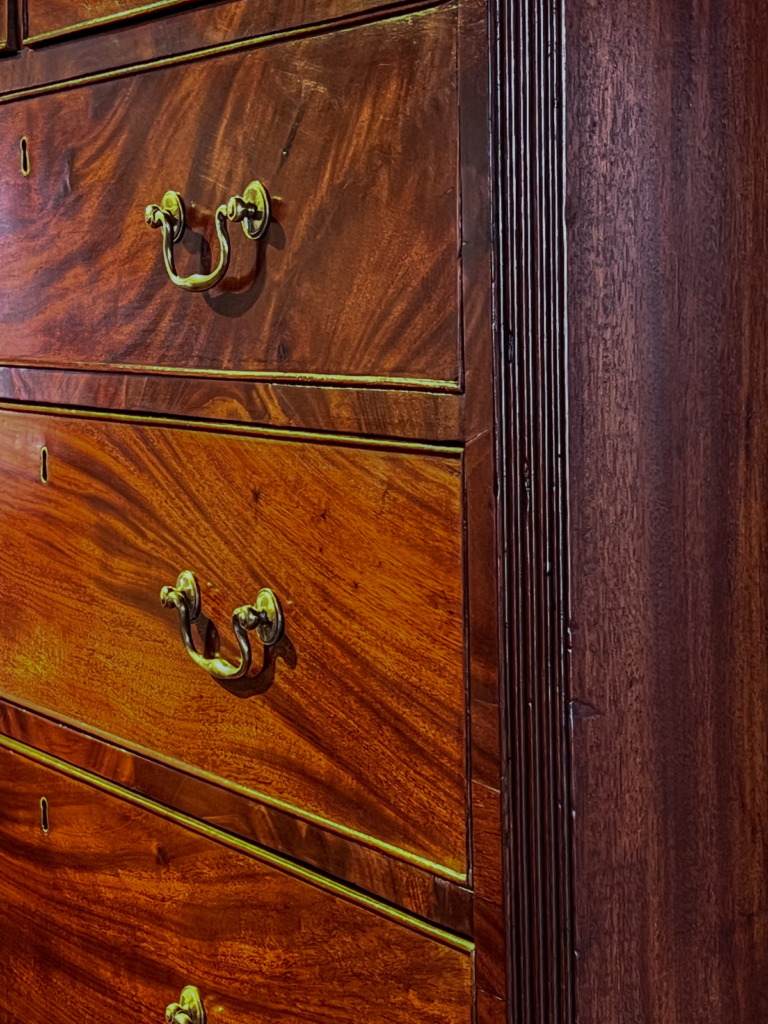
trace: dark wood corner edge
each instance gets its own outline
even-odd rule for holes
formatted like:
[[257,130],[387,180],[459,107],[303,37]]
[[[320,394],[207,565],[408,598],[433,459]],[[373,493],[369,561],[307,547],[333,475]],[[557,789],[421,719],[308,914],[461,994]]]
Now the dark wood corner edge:
[[21,0],[0,0],[0,57],[16,53],[20,45],[21,27],[20,23],[21,13]]
[[496,302],[497,453],[500,571],[502,698],[503,813],[507,816],[505,862],[508,1020],[520,1024],[572,1024],[574,1019],[568,688],[569,567],[568,546],[567,371],[564,131],[564,0],[492,0],[489,31],[493,42],[492,89],[496,240]]
[[464,936],[472,938],[472,892],[461,885],[321,827],[212,782],[188,774],[181,769],[124,748],[0,697],[0,734],[41,751],[67,765],[81,769],[149,799],[298,862],[428,922]]

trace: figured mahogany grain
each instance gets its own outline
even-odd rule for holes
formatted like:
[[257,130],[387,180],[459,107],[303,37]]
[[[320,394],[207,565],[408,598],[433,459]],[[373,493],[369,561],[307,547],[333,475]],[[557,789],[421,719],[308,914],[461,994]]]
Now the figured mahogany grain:
[[[5,363],[74,368],[101,367],[255,373],[272,377],[312,374],[436,381],[447,386],[458,383],[459,313],[457,157],[456,10],[448,7],[344,31],[279,43],[43,96],[0,108],[0,233],[4,271],[0,285],[0,360]],[[170,283],[162,260],[160,232],[146,226],[143,209],[173,188],[184,196],[190,228],[175,249],[178,272],[184,275],[217,265],[214,210],[258,177],[274,197],[272,222],[262,242],[251,242],[232,225],[232,263],[220,287],[204,294],[185,292]],[[18,146],[22,135],[29,139],[32,173],[24,179],[19,171]]]
[[27,14],[27,25],[24,42],[48,41],[78,30],[90,30],[132,18],[156,16],[167,11],[190,6],[190,0],[157,0],[153,3],[145,0],[97,0],[91,4],[80,0],[26,0]]
[[[466,870],[466,809],[461,467],[459,456],[233,436],[189,430],[7,412],[0,416],[0,625],[4,639],[3,692],[148,751],[311,812],[459,875]],[[250,697],[237,697],[192,663],[182,645],[176,611],[160,606],[159,594],[184,568],[195,572],[203,594],[203,615],[219,631],[222,654],[237,661],[230,616],[236,607],[253,602],[260,587],[272,587],[284,609],[286,638],[264,674],[256,654]],[[47,447],[48,484],[40,483],[41,447]]]
[[[3,926],[0,930],[0,981],[4,1024],[121,1018],[158,1022],[186,984],[198,987],[210,1020],[230,1024],[242,1021],[286,1024],[371,1021],[380,1024],[469,1024],[472,1016],[472,955],[423,933],[158,816],[4,750],[0,752],[0,874],[3,880]],[[40,798],[48,801],[49,834],[40,827]]]
[[83,33],[61,39],[56,45],[24,46],[12,61],[0,61],[0,97],[8,97],[23,91],[45,89],[51,85],[96,74],[110,73],[167,57],[174,57],[212,47],[235,45],[257,38],[297,32],[322,31],[327,26],[335,28],[396,13],[436,5],[428,0],[407,0],[371,5],[370,0],[258,0],[219,0],[212,4],[194,5],[182,10],[171,6],[162,16],[123,23],[106,31]]
[[205,420],[398,439],[459,443],[465,436],[463,395],[393,389],[340,387],[193,377],[175,378],[154,374],[80,372],[0,367],[0,400],[28,403],[164,415]]
[[[472,935],[472,893],[466,888],[380,850],[374,849],[280,808],[259,802],[248,796],[121,747],[0,698],[0,733],[165,805],[308,865],[458,934]],[[489,844],[485,838],[481,851],[475,850],[474,860],[482,859]],[[477,804],[483,812],[487,804],[482,792]]]
[[569,0],[567,62],[572,566],[573,752],[576,986],[578,1020],[598,1024],[763,1024],[768,1018],[768,616],[768,494],[768,158],[768,8],[762,3],[633,0],[616,5]]
[[[26,0],[27,12],[27,28],[24,42],[31,43],[51,40],[71,33],[104,28],[135,18],[151,18],[184,8],[194,8],[197,4],[186,0],[94,0]],[[279,11],[276,4],[260,1],[258,15],[264,23],[276,28],[312,23],[320,18],[336,18],[355,13],[373,6],[380,9],[399,0],[334,0],[329,4],[327,0],[282,0]],[[222,15],[217,8],[224,5],[218,3],[204,7],[204,11],[209,20],[222,20]]]

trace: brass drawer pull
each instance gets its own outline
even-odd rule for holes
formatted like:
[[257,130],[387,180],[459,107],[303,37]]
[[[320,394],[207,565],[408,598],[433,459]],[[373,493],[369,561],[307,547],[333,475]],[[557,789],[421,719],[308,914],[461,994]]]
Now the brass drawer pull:
[[175,267],[173,247],[183,236],[186,226],[186,218],[183,200],[180,194],[174,191],[166,192],[160,205],[152,204],[146,207],[145,220],[150,227],[162,229],[163,256],[168,274],[173,283],[184,290],[196,292],[209,290],[221,281],[228,269],[230,258],[230,243],[226,220],[241,224],[246,237],[256,240],[266,232],[270,216],[270,200],[265,187],[258,181],[253,181],[246,188],[243,196],[234,196],[224,205],[219,206],[215,213],[215,225],[220,248],[219,266],[209,274],[194,274],[185,278],[178,276]]
[[252,650],[248,632],[254,630],[265,647],[272,647],[281,639],[283,632],[283,615],[278,599],[272,590],[265,588],[260,590],[253,605],[242,606],[233,612],[232,621],[241,654],[240,665],[233,665],[221,657],[206,658],[196,650],[191,630],[192,623],[197,619],[201,611],[200,589],[193,572],[183,570],[178,577],[175,586],[167,586],[162,589],[160,599],[163,607],[174,607],[178,610],[181,635],[187,652],[194,663],[217,680],[238,680],[248,672],[252,663]]
[[188,985],[182,990],[178,1003],[172,1003],[166,1008],[165,1015],[168,1024],[206,1024],[206,1014],[198,990],[194,986]]

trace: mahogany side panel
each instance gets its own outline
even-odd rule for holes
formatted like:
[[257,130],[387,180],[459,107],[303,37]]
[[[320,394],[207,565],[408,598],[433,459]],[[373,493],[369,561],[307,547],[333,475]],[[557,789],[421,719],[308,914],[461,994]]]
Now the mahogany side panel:
[[460,935],[472,936],[472,895],[469,890],[383,852],[364,845],[273,806],[266,805],[246,796],[93,736],[5,700],[0,700],[0,733],[167,806],[172,806],[192,817],[286,855]]
[[[236,784],[356,835],[459,882],[466,871],[467,825],[461,462],[459,452],[347,446],[7,411],[0,416],[0,620],[6,649],[1,690],[9,696],[196,771]],[[160,606],[159,593],[187,568],[195,573],[203,594],[197,649],[239,661],[231,621],[234,609],[254,601],[260,587],[271,586],[283,606],[286,635],[264,662],[257,639],[253,670],[243,684],[223,686],[191,662],[181,641],[177,612]],[[43,447],[47,484],[40,481]]]
[[[72,89],[0,107],[0,235],[4,268],[0,286],[0,361],[6,364],[266,377],[312,383],[315,377],[441,389],[458,388],[460,339],[456,55],[456,8],[451,6],[329,34],[305,37]],[[174,250],[179,275],[208,271],[219,262],[215,210],[257,177],[272,195],[272,219],[264,238],[255,243],[230,224],[232,259],[222,284],[204,293],[184,291],[169,280],[163,260],[161,232],[147,227],[143,211],[172,188],[183,195],[189,228]],[[28,139],[31,173],[24,178],[19,165],[19,139]]]
[[569,285],[573,608],[573,754],[576,980],[580,1021],[670,1024],[762,1024],[768,1017],[768,599],[768,345],[768,62],[768,8],[761,3],[630,0],[619,5],[567,0],[568,62]]
[[[435,931],[430,935],[372,903],[364,907],[305,871],[300,878],[162,816],[115,797],[2,749],[0,755],[0,876],[3,880],[3,927],[0,931],[0,982],[3,992],[3,1021],[12,1024],[46,1020],[59,1024],[67,1020],[93,1021],[118,1016],[143,1021],[162,1020],[166,1005],[177,1001],[183,987],[193,983],[199,990],[210,1019],[288,1024],[369,1021],[373,1024],[469,1024],[472,1019],[472,946]],[[42,828],[40,800],[47,800],[46,833]]]

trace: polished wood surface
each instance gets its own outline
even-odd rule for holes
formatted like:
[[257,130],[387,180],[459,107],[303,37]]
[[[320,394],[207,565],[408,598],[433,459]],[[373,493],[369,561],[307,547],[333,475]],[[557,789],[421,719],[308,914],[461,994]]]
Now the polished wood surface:
[[48,41],[69,33],[94,29],[135,17],[153,17],[177,8],[189,6],[189,0],[157,0],[150,2],[143,0],[97,0],[93,4],[82,0],[26,0],[27,24],[24,41],[28,43]]
[[[381,898],[387,926],[404,910],[421,928],[448,928],[447,946],[475,941],[466,996],[420,1013],[418,965],[408,1015],[478,1024],[499,1024],[519,1011],[511,997],[509,913],[526,913],[509,881],[510,744],[501,635],[509,614],[500,599],[506,467],[496,461],[500,355],[510,340],[490,299],[500,268],[489,128],[495,121],[489,66],[496,37],[487,0],[371,4],[362,0],[233,0],[90,29],[0,62],[0,139],[36,111],[42,137],[29,136],[34,182],[5,177],[14,191],[12,241],[33,254],[35,303],[52,276],[63,300],[47,309],[18,297],[15,324],[1,318],[0,355],[7,333],[41,338],[45,354],[17,352],[0,370],[0,414],[25,423],[10,434],[0,476],[10,482],[10,502],[0,501],[0,578],[14,595],[0,616],[17,692],[0,700],[0,732],[64,760],[72,773],[88,770],[105,812],[149,798],[164,806],[160,814],[199,834],[216,827],[225,847],[256,840],[296,871],[319,870],[325,887],[344,882],[358,901]],[[195,232],[211,243],[211,210],[242,182],[221,181],[210,156],[223,151],[230,166],[266,153],[276,171],[247,165],[275,194],[286,248],[265,245],[264,292],[230,318],[199,295],[209,334],[172,293],[170,315],[158,236],[138,223],[111,265],[112,296],[99,277],[85,302],[70,303],[76,277],[90,275],[110,207],[125,200],[108,178],[143,180],[185,147],[204,154],[195,190]],[[230,612],[266,583],[287,598],[288,638],[263,691],[240,701],[186,662],[174,612],[160,609],[157,592],[190,556],[207,588],[205,612],[232,658]],[[292,323],[314,363],[308,370],[253,362],[268,341],[269,274],[294,260]],[[292,975],[292,1006],[265,1007],[251,988],[214,1016],[251,1020],[313,1018],[315,983]],[[361,216],[359,240],[373,239],[378,265],[332,250],[338,218],[351,225],[359,194],[383,197],[379,221]],[[297,156],[304,160],[301,184],[321,182],[317,210],[292,207],[267,172],[298,181]],[[298,896],[284,926],[307,931],[308,962],[317,964],[315,908]],[[344,337],[329,331],[328,309],[350,302],[356,274],[367,288]],[[227,884],[227,868],[197,848],[199,889],[212,894]],[[396,982],[414,954],[399,925],[386,934]],[[146,836],[167,851],[154,819],[147,827],[132,819],[119,834],[143,851]],[[147,83],[184,82],[183,116],[170,120],[170,101]],[[324,261],[334,258],[345,272],[301,307]],[[215,260],[197,240],[198,252],[176,247],[184,272]],[[215,927],[195,912],[215,944],[229,926],[231,901],[223,901]],[[121,311],[100,343],[82,326]],[[232,132],[236,111],[258,112],[246,139]],[[352,1011],[337,990],[323,1017],[344,1020]],[[334,941],[355,948],[354,923],[341,916]],[[245,242],[235,227],[233,272],[241,273]],[[78,240],[67,227],[75,197],[84,229]],[[50,212],[46,227],[25,209],[28,196]],[[33,246],[49,230],[59,262]],[[314,251],[290,247],[303,222]],[[56,980],[83,973],[75,951]],[[43,959],[59,950],[37,931],[34,941]],[[156,372],[182,352],[184,375]],[[18,170],[18,140],[8,136],[8,169]],[[49,484],[39,482],[40,447],[48,449]],[[126,956],[99,950],[122,978]],[[218,962],[216,997],[224,988],[231,964]],[[61,345],[79,345],[78,362],[60,360]],[[141,281],[130,270],[137,253],[149,268]],[[215,78],[223,65],[243,69],[226,83]],[[185,182],[159,181],[148,201]],[[164,882],[155,877],[144,888],[162,900]],[[413,232],[414,223],[436,239],[430,249]],[[70,110],[78,115],[77,137],[64,130]],[[175,860],[175,877],[186,886],[186,861]],[[387,962],[380,963],[382,1000],[387,999]],[[339,160],[351,169],[337,194]],[[388,1007],[387,1021],[404,1019],[397,1002]],[[258,522],[246,493],[258,487]],[[258,964],[261,949],[239,928]],[[90,949],[84,929],[71,945]],[[95,1018],[91,1004],[71,1011]]]
[[611,5],[569,0],[567,70],[572,566],[572,676],[576,988],[578,1019],[593,1024],[713,1024],[762,1024],[768,1017],[768,764],[767,529],[768,445],[768,231],[768,63],[768,9],[763,3],[673,3],[645,0]]
[[0,401],[22,402],[27,406],[40,405],[171,416],[208,421],[327,433],[331,436],[357,434],[386,439],[419,440],[455,444],[464,441],[473,425],[465,413],[465,395],[422,391],[323,385],[300,385],[277,382],[234,380],[187,376],[179,378],[156,374],[80,372],[0,367]]
[[[27,441],[5,454],[4,503],[17,502],[0,569],[24,598],[3,602],[4,650],[17,680],[29,676],[32,577],[42,581],[36,624],[50,607],[68,656],[83,656],[75,683],[37,672],[35,701],[5,700],[0,720],[5,731],[195,818],[202,829],[219,820],[231,842],[244,835],[399,907],[475,940],[472,1019],[478,1024],[758,1024],[768,1019],[766,872],[768,670],[765,634],[766,339],[768,15],[761,4],[496,0],[395,4],[232,0],[77,36],[0,61],[0,156],[5,250],[18,246],[0,345],[11,346],[0,375],[0,400],[21,403],[33,425],[45,404],[194,418],[181,430],[122,422],[130,442],[103,442],[113,425],[60,430],[68,501],[42,494]],[[292,810],[210,778],[181,751],[182,719],[159,715],[161,687],[145,687],[154,728],[179,741],[176,760],[92,724],[56,722],[50,703],[85,698],[84,672],[94,628],[103,670],[90,684],[89,712],[114,700],[111,722],[136,725],[136,701],[123,713],[105,681],[162,646],[162,682],[205,712],[232,696],[185,672],[174,620],[145,597],[151,541],[167,539],[161,567],[176,570],[177,554],[200,553],[210,582],[227,575],[208,612],[228,641],[228,616],[251,582],[273,584],[273,555],[291,567],[280,592],[307,573],[296,664],[278,661],[272,686],[239,707],[270,710],[270,741],[285,757],[247,760],[279,791],[317,800]],[[113,264],[104,256],[102,194],[111,211],[158,167],[154,200],[170,185],[194,192],[196,238],[209,231],[212,208],[253,174],[273,190],[284,249],[270,235],[260,263],[235,230],[235,275],[261,274],[252,290],[192,300],[168,292],[155,235],[121,231]],[[134,442],[135,437],[220,437],[223,451],[288,445],[273,429],[321,431],[323,438],[293,437],[301,462],[267,459],[271,494],[292,494],[274,548],[233,544],[216,517],[243,511],[231,492],[247,471],[210,461],[211,444]],[[322,481],[331,481],[335,515],[370,521],[387,484],[408,494],[363,536],[334,544],[332,566],[348,586],[337,606],[338,579],[320,578]],[[168,510],[192,467],[209,533]],[[393,645],[391,583],[415,569],[432,584],[412,591]],[[188,95],[188,117],[174,122],[156,81],[206,82]],[[378,618],[349,591],[360,565],[384,606]],[[196,151],[205,159],[183,182],[167,182],[170,155]],[[308,607],[359,620],[351,644],[337,621],[329,638]],[[247,138],[228,134],[244,96],[260,114]],[[31,155],[32,179],[18,178],[18,141],[32,113]],[[69,213],[77,199],[89,246],[81,260]],[[200,759],[233,755],[195,732]],[[89,572],[84,592],[65,563],[72,551]],[[178,247],[185,271],[205,263],[203,242],[194,253]],[[224,180],[209,159],[221,152],[237,174]],[[244,294],[255,301],[226,318],[220,309]],[[384,551],[402,567],[381,577],[376,562]],[[156,373],[183,352],[185,376]],[[107,590],[103,568],[118,567],[117,601]],[[422,451],[416,441],[450,442],[456,452]],[[225,110],[221,118],[198,114],[206,101]],[[55,593],[50,565],[69,582]],[[335,821],[304,820],[314,806]],[[73,115],[87,140],[69,139]],[[54,238],[50,267],[39,238]],[[345,273],[321,279],[338,257]],[[301,549],[287,544],[299,521]]]
[[258,0],[217,0],[212,4],[196,4],[180,9],[174,5],[157,18],[143,18],[108,31],[80,32],[53,45],[23,46],[13,60],[0,61],[0,103],[10,101],[13,96],[43,90],[62,82],[136,67],[158,59],[219,47],[236,47],[260,37],[275,37],[314,31],[336,30],[399,12],[409,12],[435,6],[441,0],[398,0],[370,5],[370,0]]
[[[305,374],[348,378],[394,378],[413,385],[457,386],[459,378],[459,252],[457,177],[456,9],[449,7],[332,34],[304,38],[66,91],[0,108],[0,156],[5,182],[0,195],[0,238],[4,253],[0,306],[2,362],[47,366],[193,370],[304,379]],[[273,220],[263,241],[251,242],[232,224],[232,263],[223,284],[205,295],[185,292],[170,283],[162,260],[160,232],[146,226],[143,209],[173,187],[184,196],[190,227],[176,250],[177,268],[183,276],[217,264],[213,211],[256,177],[263,181],[273,198]],[[21,176],[18,149],[20,137],[28,137],[32,174]],[[185,97],[193,97],[194,117],[185,112]]]
[[[6,650],[1,690],[9,697],[35,705],[161,756],[225,779],[362,834],[361,841],[390,845],[403,856],[424,858],[438,872],[460,880],[467,868],[461,459],[456,451],[415,451],[236,436],[176,428],[6,412],[0,418],[0,621]],[[159,594],[184,568],[195,572],[203,593],[203,628],[219,635],[223,655],[237,662],[231,624],[233,609],[253,601],[260,587],[272,586],[284,609],[286,636],[261,672],[258,650],[245,689],[219,684],[190,661],[180,638],[177,612],[160,606]],[[42,447],[47,447],[48,484],[39,479]]]
[[[26,0],[28,26],[24,40],[27,44],[51,40],[71,33],[102,29],[133,18],[153,18],[180,9],[193,9],[199,5],[186,0],[99,0],[90,3],[85,0]],[[279,4],[272,0],[258,0],[260,24],[274,31],[284,30],[294,25],[308,25],[316,22],[349,16],[374,7],[379,10],[395,4],[400,0],[330,0],[282,0]],[[229,12],[223,14],[216,8],[227,5],[218,3],[203,7],[204,14],[212,21],[230,18]]]
[[[298,878],[143,809],[4,750],[0,750],[0,876],[3,881],[3,927],[0,931],[0,977],[3,983],[3,1019],[9,1024],[98,1020],[118,1016],[138,1021],[159,1021],[185,985],[194,984],[200,991],[210,1020],[227,1024],[251,1020],[283,1024],[334,1020],[356,1024],[361,1019],[382,1024],[468,1024],[471,1020],[472,952],[452,946],[450,936],[428,935],[382,908],[379,913],[329,890],[323,879]],[[40,799],[47,800],[48,834],[42,831]]]
[[[459,935],[472,936],[472,891],[390,854],[361,843],[282,808],[262,803],[230,788],[191,775],[178,766],[167,765],[4,699],[0,699],[0,734],[20,742],[166,806],[172,806],[187,815],[303,863]],[[487,808],[481,799],[475,802],[475,817],[482,821]],[[482,849],[475,857],[475,863],[484,863]]]

